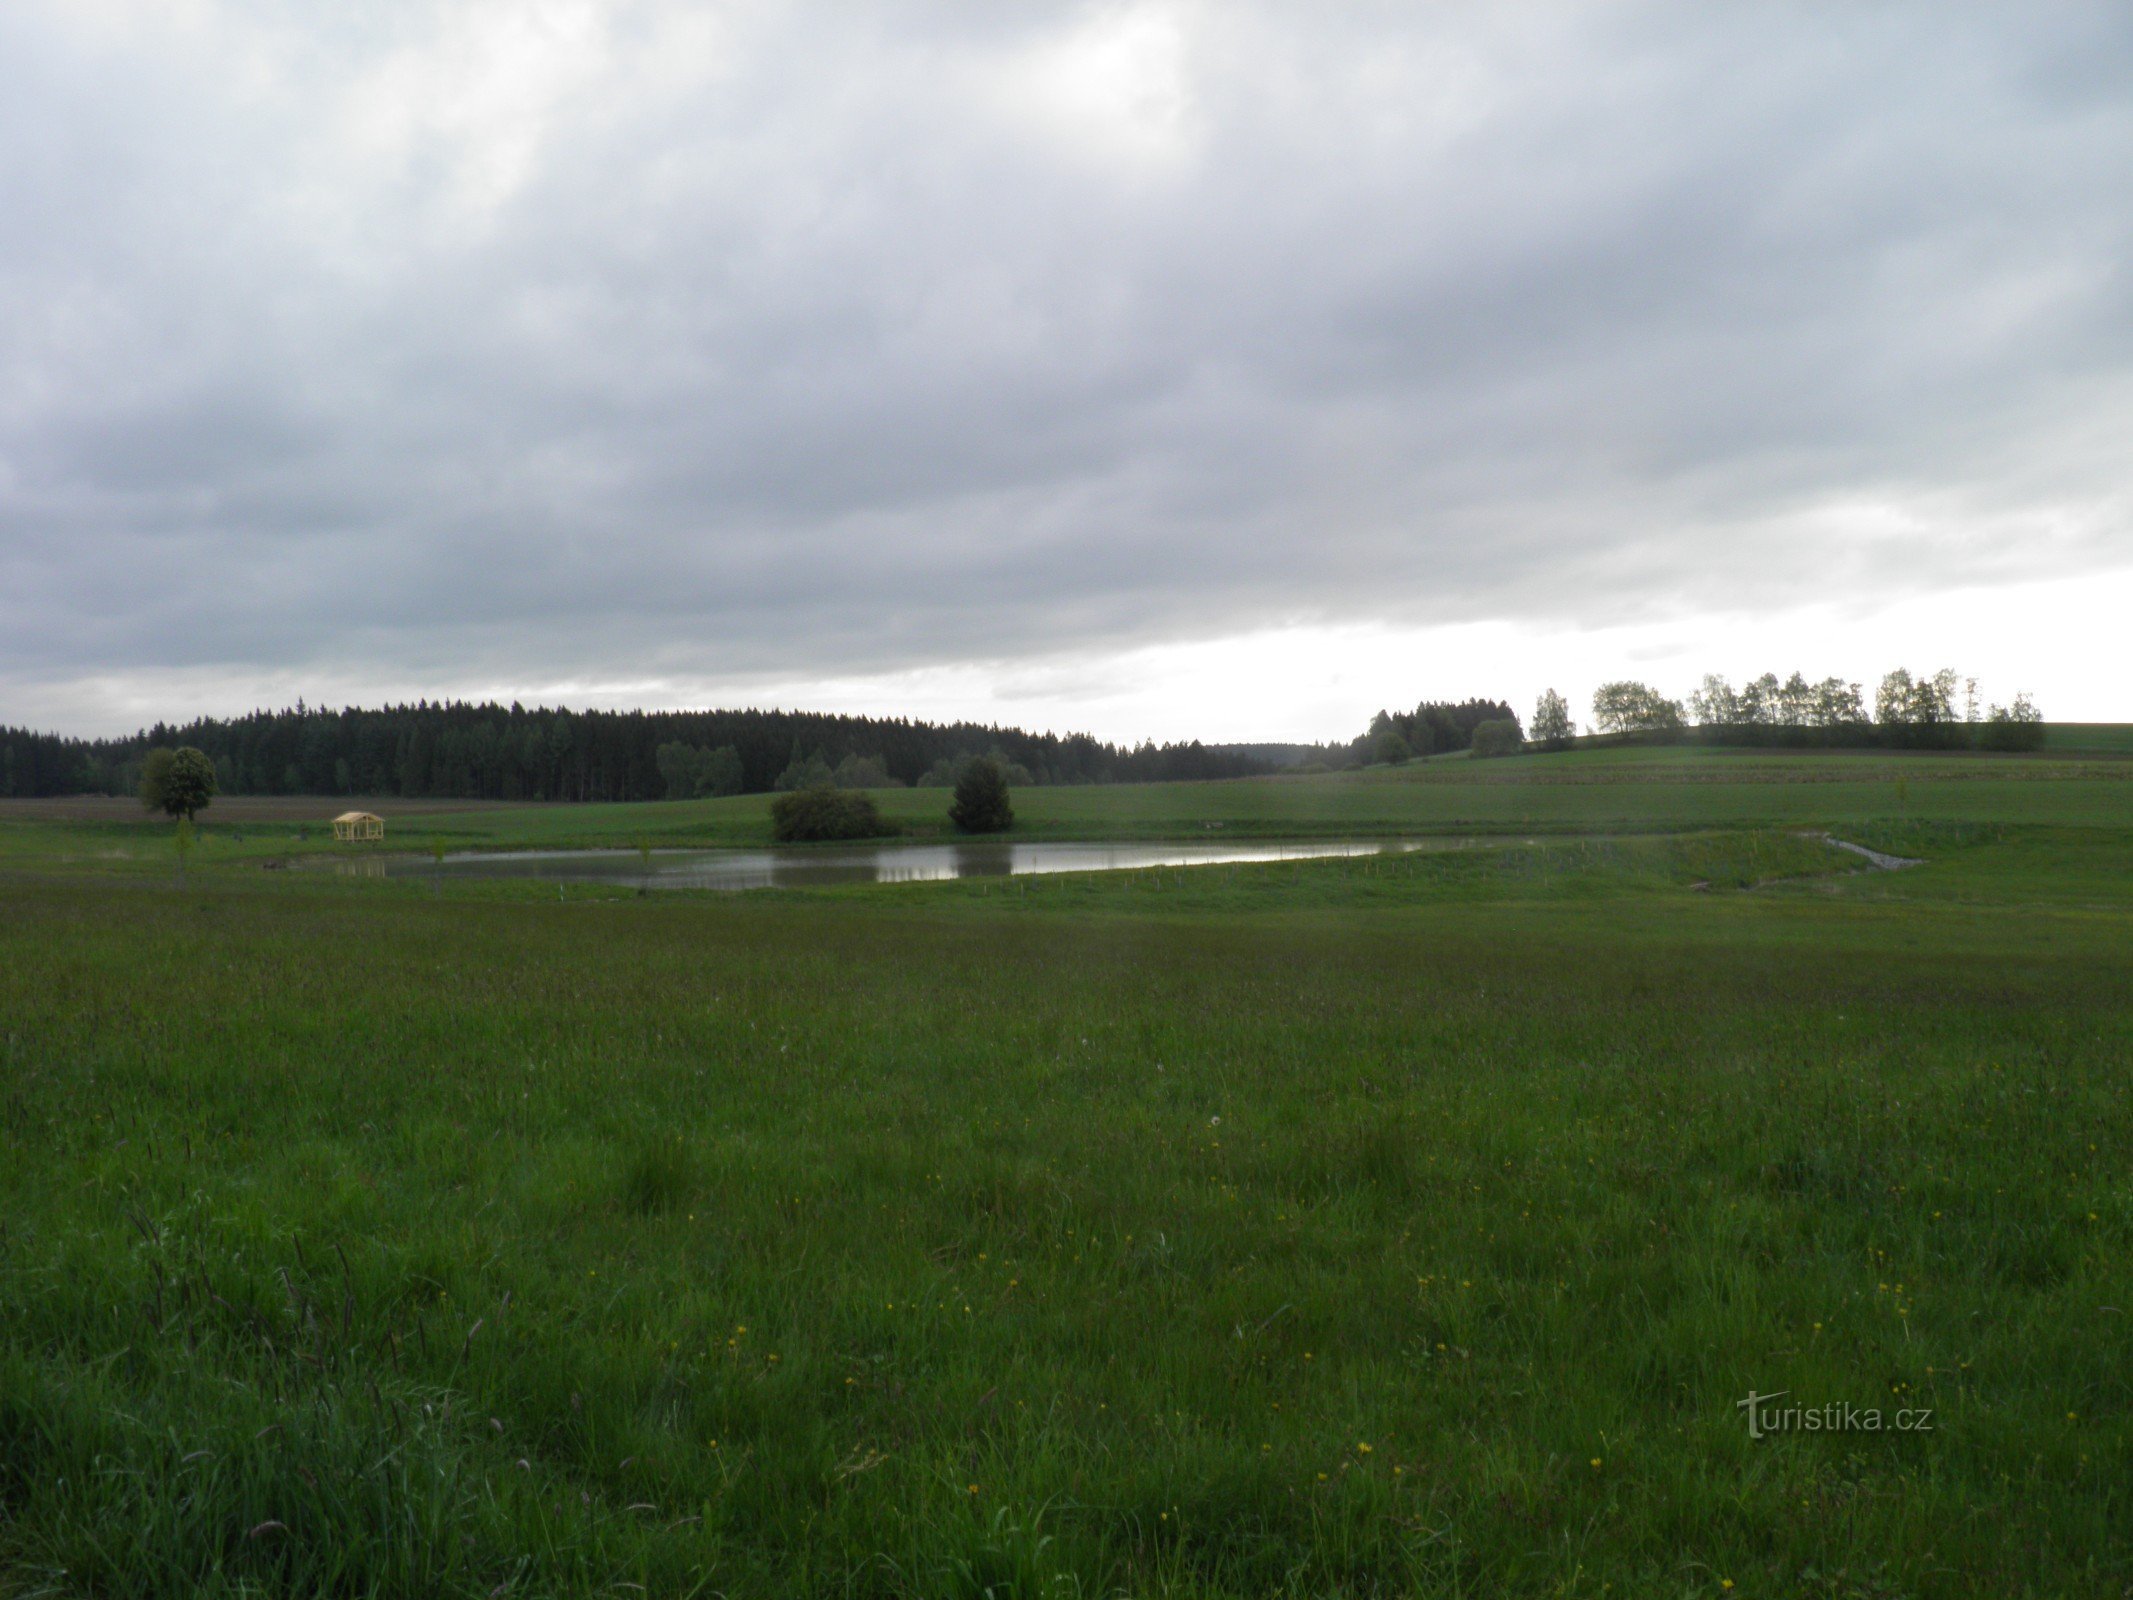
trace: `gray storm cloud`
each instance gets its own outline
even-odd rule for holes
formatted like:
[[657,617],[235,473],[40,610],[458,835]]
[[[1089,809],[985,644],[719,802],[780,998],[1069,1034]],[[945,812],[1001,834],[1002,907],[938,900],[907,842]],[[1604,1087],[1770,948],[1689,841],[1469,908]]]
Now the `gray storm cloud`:
[[0,30],[0,720],[30,720],[82,681],[174,669],[427,673],[439,684],[553,681],[558,672],[794,677],[1222,634],[1283,621],[1663,616],[1714,604],[1778,606],[1848,584],[1886,593],[2127,563],[2133,414],[2133,22],[2122,7],[1681,7],[821,6],[474,4],[329,8],[202,2],[9,7]]

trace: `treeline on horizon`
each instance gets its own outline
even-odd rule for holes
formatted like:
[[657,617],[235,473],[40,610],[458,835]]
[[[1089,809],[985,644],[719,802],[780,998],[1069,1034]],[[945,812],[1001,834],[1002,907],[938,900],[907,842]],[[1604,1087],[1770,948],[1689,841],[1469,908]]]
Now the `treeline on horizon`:
[[[0,798],[137,793],[144,758],[156,748],[195,746],[212,760],[222,794],[355,795],[492,800],[615,801],[681,798],[809,787],[947,784],[971,756],[990,755],[1016,784],[1055,785],[1206,780],[1389,764],[1435,755],[1566,748],[1579,734],[1564,697],[1549,689],[1527,725],[1501,700],[1424,701],[1408,712],[1380,711],[1363,734],[1330,745],[1107,744],[1087,734],[1034,734],[1018,728],[772,710],[590,711],[450,702],[334,710],[307,706],[153,727],[128,737],[93,741],[0,726]],[[2042,715],[2025,694],[2006,705],[1980,703],[1975,679],[1897,669],[1883,677],[1869,708],[1861,683],[1766,673],[1738,687],[1713,674],[1683,701],[1635,680],[1604,683],[1594,692],[1591,734],[1611,741],[2037,750],[2045,739]]]
[[135,794],[146,754],[157,747],[195,746],[213,761],[221,794],[353,795],[496,800],[623,801],[792,787],[796,774],[861,773],[904,785],[933,781],[973,755],[993,755],[1022,783],[1073,784],[1221,779],[1274,772],[1273,761],[1197,742],[1119,747],[1083,734],[1034,734],[1018,728],[770,710],[588,711],[452,702],[332,710],[299,704],[294,708],[154,727],[124,738],[87,740],[0,726],[0,798]]
[[[2044,744],[2044,719],[2027,694],[2017,694],[2009,704],[1988,704],[1979,697],[1977,680],[1948,669],[1917,674],[1898,667],[1883,676],[1869,708],[1862,684],[1833,677],[1811,682],[1796,671],[1783,680],[1768,672],[1736,688],[1724,675],[1707,675],[1685,701],[1670,699],[1643,682],[1619,681],[1601,685],[1593,695],[1594,727],[1599,734],[1721,744],[1954,749],[2035,750]],[[1567,712],[1551,690],[1536,710],[1534,738],[1548,745],[1568,741]]]
[[[1634,679],[1603,683],[1593,693],[1593,720],[1583,736],[1611,743],[1678,743],[1836,748],[1860,747],[2029,751],[2043,747],[2045,731],[2042,715],[2026,693],[2003,705],[1981,702],[1976,679],[1961,677],[1952,669],[1916,674],[1900,667],[1883,676],[1870,707],[1862,684],[1833,677],[1811,682],[1796,670],[1783,680],[1767,672],[1736,688],[1725,676],[1711,674],[1683,701]],[[1564,697],[1551,688],[1540,697],[1529,725],[1522,725],[1506,704],[1488,701],[1424,702],[1409,713],[1381,711],[1350,745],[1320,757],[1315,766],[1396,765],[1414,758],[1463,751],[1476,755],[1500,755],[1522,748],[1566,750],[1580,735]]]

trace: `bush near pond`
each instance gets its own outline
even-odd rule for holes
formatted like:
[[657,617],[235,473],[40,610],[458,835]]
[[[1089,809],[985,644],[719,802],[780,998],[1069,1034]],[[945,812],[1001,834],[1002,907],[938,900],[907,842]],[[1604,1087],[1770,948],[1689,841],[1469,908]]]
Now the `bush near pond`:
[[898,830],[881,816],[872,798],[867,793],[826,788],[811,788],[782,795],[771,805],[772,837],[781,842],[807,842],[866,839],[889,836]]

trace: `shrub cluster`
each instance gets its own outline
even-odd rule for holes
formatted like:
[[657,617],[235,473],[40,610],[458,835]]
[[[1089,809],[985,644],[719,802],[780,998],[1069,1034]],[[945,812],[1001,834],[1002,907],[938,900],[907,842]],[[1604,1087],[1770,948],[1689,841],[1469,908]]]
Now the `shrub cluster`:
[[1519,754],[1525,748],[1519,724],[1515,720],[1499,719],[1482,722],[1473,731],[1470,753],[1473,758],[1488,758]]
[[1461,703],[1423,702],[1410,712],[1379,711],[1364,734],[1351,742],[1335,765],[1366,764],[1399,764],[1413,758],[1471,749],[1476,728],[1486,723],[1505,720],[1517,729],[1518,721],[1510,706],[1498,701],[1471,700]]
[[808,842],[878,838],[896,831],[880,814],[872,797],[863,791],[818,787],[781,794],[771,805],[773,838],[781,842]]

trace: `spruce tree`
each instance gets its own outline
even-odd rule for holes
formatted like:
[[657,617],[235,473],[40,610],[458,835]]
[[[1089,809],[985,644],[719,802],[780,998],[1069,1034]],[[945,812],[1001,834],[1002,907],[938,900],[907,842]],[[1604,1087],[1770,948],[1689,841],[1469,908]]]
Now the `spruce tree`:
[[1013,818],[1007,780],[999,765],[989,758],[981,757],[967,762],[957,780],[949,813],[950,820],[959,831],[966,833],[989,833],[1003,831],[1012,826]]

